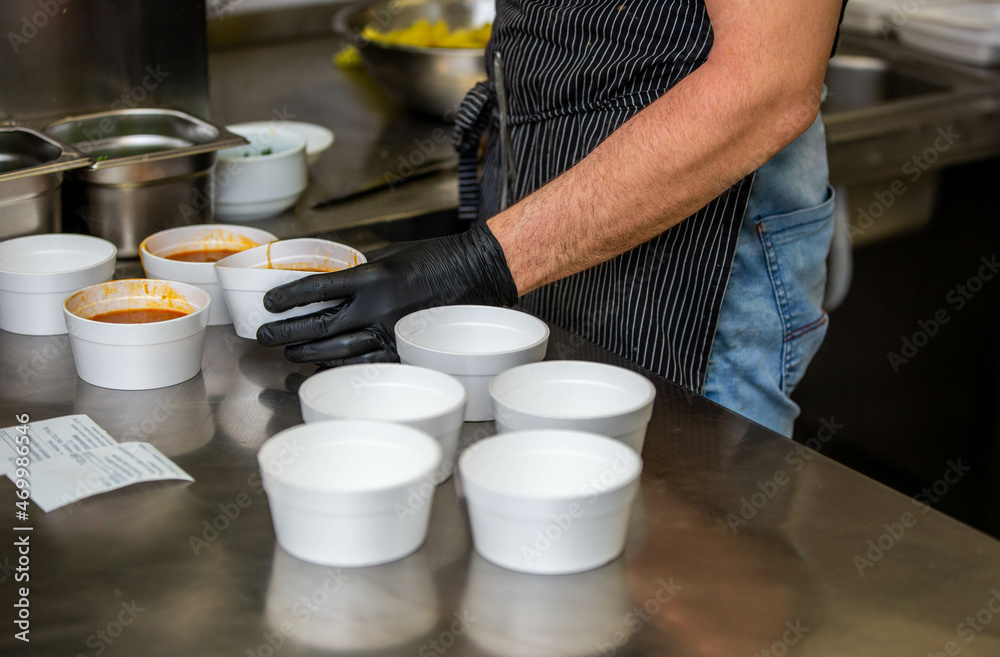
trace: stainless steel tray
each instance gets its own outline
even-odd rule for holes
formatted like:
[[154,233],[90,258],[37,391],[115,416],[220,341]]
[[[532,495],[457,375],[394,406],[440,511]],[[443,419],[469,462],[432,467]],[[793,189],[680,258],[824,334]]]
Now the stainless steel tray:
[[44,129],[47,134],[69,144],[91,157],[93,170],[171,159],[215,151],[247,143],[244,138],[225,129],[181,111],[155,108],[151,109],[122,109],[69,117],[49,123]]
[[28,127],[14,125],[0,128],[0,182],[3,182],[79,168],[90,164],[90,158],[67,144]]

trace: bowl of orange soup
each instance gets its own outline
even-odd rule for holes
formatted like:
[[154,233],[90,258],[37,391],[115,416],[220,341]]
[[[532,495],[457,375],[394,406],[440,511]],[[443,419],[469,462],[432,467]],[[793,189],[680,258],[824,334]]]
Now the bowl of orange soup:
[[211,304],[210,296],[202,289],[186,283],[148,279],[126,279],[97,284],[78,291],[63,302],[63,311],[78,376],[86,382],[99,387],[124,390],[137,390],[159,388],[180,383],[197,375],[201,368],[204,340]]
[[263,299],[266,292],[273,288],[314,274],[334,272],[366,263],[365,255],[352,247],[331,241],[313,238],[301,238],[273,242],[232,255],[215,263],[215,272],[222,289],[237,335],[244,338],[255,339],[257,330],[264,323],[312,313],[337,305],[343,301],[339,299],[310,304],[280,313],[271,313],[264,308]]
[[140,245],[140,258],[147,276],[151,278],[189,283],[201,288],[209,294],[212,300],[209,316],[209,326],[231,324],[232,320],[213,266],[218,260],[251,248],[277,240],[276,236],[266,231],[246,226],[219,224],[205,224],[179,227],[158,232],[146,238]]

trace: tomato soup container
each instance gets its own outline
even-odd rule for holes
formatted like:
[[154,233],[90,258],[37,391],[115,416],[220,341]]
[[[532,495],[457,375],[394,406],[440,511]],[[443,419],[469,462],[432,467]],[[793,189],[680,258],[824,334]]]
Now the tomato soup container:
[[171,257],[183,253],[222,250],[238,252],[277,240],[276,236],[266,231],[246,226],[219,224],[205,224],[173,228],[155,233],[142,241],[139,248],[141,261],[147,276],[152,278],[190,283],[206,291],[212,299],[209,315],[209,326],[233,324],[227,305],[217,278],[213,262],[196,262],[176,260]]
[[317,373],[307,379],[298,389],[303,420],[308,423],[332,419],[378,420],[406,425],[426,432],[438,441],[443,451],[442,465],[435,477],[436,484],[445,481],[454,471],[454,459],[463,422],[466,399],[465,389],[459,381],[449,375],[429,369],[396,363],[374,363],[342,366]]
[[474,545],[479,554],[494,564],[519,572],[542,574],[568,574],[594,569],[615,559],[623,552],[631,507],[638,490],[642,462],[635,450],[613,439],[583,432],[554,430],[538,430],[501,434],[476,443],[465,450],[459,460],[460,481],[467,500]]
[[291,555],[312,563],[345,567],[369,566],[396,561],[416,551],[426,538],[432,503],[421,491],[434,491],[432,476],[443,458],[439,444],[430,435],[410,427],[382,422],[343,420],[331,420],[295,426],[279,433],[265,442],[257,454],[263,483],[268,499],[278,544]]
[[[144,279],[127,279],[103,283],[82,289],[66,299],[62,306],[78,376],[86,382],[100,387],[125,390],[138,390],[164,387],[180,383],[197,375],[200,370],[210,305],[209,295],[201,289],[185,283]],[[93,317],[110,312],[143,309],[171,310],[185,314],[177,318],[148,323],[120,324],[97,321]]]
[[[318,273],[314,270],[336,270],[349,268],[366,262],[365,256],[358,250],[343,244],[315,238],[299,238],[279,241],[249,249],[220,260],[215,265],[217,278],[221,286],[237,335],[249,339],[256,339],[257,329],[264,323],[312,313],[342,303],[340,299],[310,304],[278,313],[270,313],[263,305],[264,296],[269,289]],[[301,269],[285,269],[281,267],[296,267]],[[315,271],[305,271],[310,267]]]

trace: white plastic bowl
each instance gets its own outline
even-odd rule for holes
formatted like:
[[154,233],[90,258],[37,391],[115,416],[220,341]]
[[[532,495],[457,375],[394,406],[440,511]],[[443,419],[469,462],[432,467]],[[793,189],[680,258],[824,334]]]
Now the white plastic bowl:
[[307,379],[298,390],[303,419],[306,423],[333,419],[376,420],[402,424],[426,432],[437,440],[442,448],[443,458],[440,470],[435,475],[435,484],[445,481],[453,473],[455,453],[463,421],[466,399],[465,388],[453,377],[433,370],[395,363],[342,366],[317,373]]
[[87,286],[110,280],[114,273],[117,251],[114,243],[95,237],[72,234],[47,234],[21,237],[0,242],[0,329],[15,333],[29,335],[52,335],[65,334],[67,330],[62,307],[64,300],[73,292]]
[[440,445],[428,434],[410,427],[383,422],[332,420],[299,425],[281,432],[263,444],[258,454],[264,488],[267,493],[278,543],[289,554],[313,563],[346,567],[370,566],[397,560],[417,550],[426,538],[431,505],[408,506],[407,499],[423,486],[430,486],[431,475],[440,465],[442,455]]
[[250,144],[219,151],[216,163],[216,187],[215,216],[228,221],[254,221],[278,215],[293,206],[308,184],[307,158],[304,139],[294,132],[238,128],[234,126],[226,129],[249,140]]
[[503,372],[493,379],[490,385],[497,431],[502,432],[538,429],[563,429],[585,431],[614,438],[641,453],[656,394],[655,387],[645,376],[620,367],[598,363],[578,361],[547,361],[520,366]]
[[256,330],[264,323],[312,313],[339,304],[341,299],[307,305],[279,313],[271,313],[264,308],[263,299],[266,292],[275,287],[311,275],[316,272],[299,271],[267,268],[269,260],[273,264],[330,264],[338,268],[349,268],[367,261],[360,251],[345,245],[320,239],[302,238],[274,242],[247,250],[222,259],[215,264],[215,273],[221,286],[236,333],[243,338],[256,339]]
[[[210,303],[210,296],[201,289],[184,283],[146,279],[127,279],[103,283],[85,288],[64,300],[63,311],[78,375],[86,382],[104,388],[131,390],[158,388],[180,383],[195,376],[200,371]],[[140,324],[114,324],[88,319],[99,314],[120,309],[160,308],[188,312],[185,316],[165,321]]]
[[334,143],[334,134],[331,130],[316,124],[293,121],[278,121],[272,120],[237,124],[229,127],[232,129],[252,131],[278,132],[287,131],[302,137],[305,141],[305,147],[308,165],[312,166],[320,157]]
[[207,224],[178,227],[158,232],[146,238],[140,245],[140,259],[148,277],[190,283],[206,291],[212,299],[209,320],[209,326],[231,324],[232,320],[214,269],[214,262],[191,262],[172,260],[169,256],[185,252],[224,249],[239,251],[278,240],[273,234],[253,227],[219,224]]
[[576,431],[538,430],[502,434],[482,441],[466,449],[458,461],[461,482],[467,500],[474,544],[480,555],[495,564],[516,571],[540,574],[562,574],[586,571],[610,562],[623,552],[631,505],[638,490],[642,461],[634,449],[607,437]]
[[396,346],[401,362],[428,368],[451,374],[465,386],[468,397],[465,421],[487,421],[493,419],[493,410],[488,388],[490,380],[499,373],[515,366],[542,360],[545,355],[549,333],[547,325],[536,317],[516,310],[486,306],[459,305],[433,308],[415,312],[400,319],[395,326]]

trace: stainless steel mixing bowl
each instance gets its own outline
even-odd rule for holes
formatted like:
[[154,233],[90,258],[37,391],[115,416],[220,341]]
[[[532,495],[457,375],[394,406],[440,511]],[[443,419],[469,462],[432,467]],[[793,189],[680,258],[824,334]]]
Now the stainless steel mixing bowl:
[[334,18],[334,29],[345,41],[358,47],[363,62],[372,77],[389,97],[407,108],[439,118],[451,120],[458,105],[470,88],[486,77],[483,49],[434,48],[384,44],[364,39],[362,32],[367,25],[382,32],[406,28],[422,18],[435,22],[443,19],[450,29],[479,27],[493,20],[495,12],[494,0],[363,0],[339,11]]

